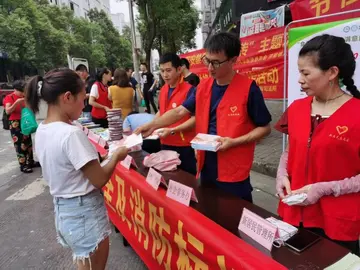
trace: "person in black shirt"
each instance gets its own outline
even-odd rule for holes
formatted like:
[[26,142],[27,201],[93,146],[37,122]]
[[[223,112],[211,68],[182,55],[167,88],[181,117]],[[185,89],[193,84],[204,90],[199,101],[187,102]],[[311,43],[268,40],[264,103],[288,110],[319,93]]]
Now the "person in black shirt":
[[144,98],[148,114],[149,113],[151,113],[150,102],[155,114],[156,114],[158,110],[156,104],[155,106],[154,97],[154,92],[157,81],[155,80],[153,75],[152,73],[148,71],[148,68],[146,63],[141,63],[141,64],[140,68],[142,72],[141,75],[141,82],[143,93]]
[[85,104],[83,111],[83,115],[82,116],[90,119],[91,117],[91,113],[92,107],[93,106],[89,105],[89,99],[91,87],[95,80],[89,76],[89,74],[88,70],[86,66],[82,64],[79,64],[76,68],[75,70],[76,72],[85,83],[86,94],[86,98],[84,102]]
[[195,74],[190,72],[190,65],[189,61],[185,58],[181,58],[182,71],[184,78],[184,80],[195,87],[200,83],[200,81],[199,77]]
[[134,102],[133,107],[134,111],[139,112],[139,108],[138,101],[140,98],[141,97],[138,97],[137,87],[138,83],[136,79],[132,76],[133,72],[133,69],[131,68],[125,68],[125,70],[129,78],[131,86],[134,90]]

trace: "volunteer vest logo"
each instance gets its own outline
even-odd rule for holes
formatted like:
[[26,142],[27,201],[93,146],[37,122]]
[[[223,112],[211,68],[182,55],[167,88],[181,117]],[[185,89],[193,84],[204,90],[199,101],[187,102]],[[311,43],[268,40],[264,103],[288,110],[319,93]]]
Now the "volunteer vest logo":
[[337,126],[336,128],[339,135],[341,135],[347,132],[348,131],[348,127],[346,126]]
[[230,107],[230,111],[231,113],[227,115],[230,116],[237,116],[241,115],[237,112],[238,108],[237,106],[234,106]]
[[347,130],[349,130],[347,126],[336,126],[336,128],[337,134],[329,134],[329,138],[330,137],[337,140],[347,142],[349,142],[349,138],[344,136],[343,135],[349,131]]

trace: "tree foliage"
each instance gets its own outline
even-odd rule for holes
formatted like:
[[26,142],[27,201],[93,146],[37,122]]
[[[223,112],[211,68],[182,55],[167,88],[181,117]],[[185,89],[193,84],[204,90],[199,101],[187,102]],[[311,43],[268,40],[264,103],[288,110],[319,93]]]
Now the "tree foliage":
[[121,36],[114,27],[111,21],[104,11],[91,10],[89,14],[90,21],[84,18],[75,18],[73,12],[69,8],[64,6],[60,7],[54,5],[50,5],[47,0],[2,0],[0,6],[0,52],[6,52],[10,59],[30,64],[40,70],[48,70],[55,67],[67,65],[67,54],[74,56],[88,59],[90,66],[95,67],[107,66],[113,68],[131,64],[131,46],[130,41]]
[[121,36],[115,27],[110,19],[104,11],[90,10],[89,15],[90,21],[94,23],[100,27],[101,31],[105,55],[107,60],[106,63],[107,67],[112,68],[116,68],[122,66],[127,66],[131,65],[132,61],[131,54],[131,45],[130,40],[127,40]]
[[190,49],[195,47],[195,42],[196,30],[200,22],[199,13],[194,5],[193,0],[138,0],[136,1],[139,11],[139,15],[137,19],[138,23],[138,28],[142,38],[143,46],[146,56],[146,62],[149,63],[150,59],[151,49],[157,49],[161,55],[165,51],[169,51],[179,53],[185,49]]

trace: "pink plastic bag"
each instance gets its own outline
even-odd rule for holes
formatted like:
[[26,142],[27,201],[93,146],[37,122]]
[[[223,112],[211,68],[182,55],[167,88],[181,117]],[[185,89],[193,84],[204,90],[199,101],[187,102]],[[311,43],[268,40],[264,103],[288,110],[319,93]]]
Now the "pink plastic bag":
[[152,167],[160,171],[173,171],[177,169],[177,166],[181,164],[181,162],[179,158],[179,154],[177,152],[173,151],[165,150],[163,150],[157,153],[154,153],[145,157],[143,162],[144,166],[148,167]]

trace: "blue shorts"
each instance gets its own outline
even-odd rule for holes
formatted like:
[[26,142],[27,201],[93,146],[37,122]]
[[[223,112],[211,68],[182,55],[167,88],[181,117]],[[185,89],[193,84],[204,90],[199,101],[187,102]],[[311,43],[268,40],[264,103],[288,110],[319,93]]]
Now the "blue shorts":
[[65,247],[71,248],[74,261],[87,259],[95,251],[100,243],[109,236],[111,232],[111,228],[104,200],[99,190],[94,190],[87,195],[67,199],[54,197],[55,217],[55,222],[58,238],[58,242]]

